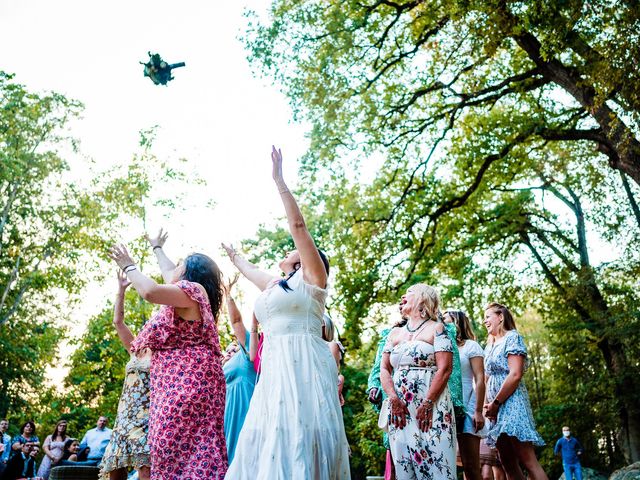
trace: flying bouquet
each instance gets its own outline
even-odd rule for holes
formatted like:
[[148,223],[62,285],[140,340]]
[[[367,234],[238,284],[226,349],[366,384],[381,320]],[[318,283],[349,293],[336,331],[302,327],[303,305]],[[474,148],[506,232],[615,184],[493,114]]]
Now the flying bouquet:
[[186,63],[182,62],[173,64],[169,64],[161,58],[159,54],[148,52],[149,58],[148,63],[140,62],[140,64],[144,65],[144,76],[150,78],[155,85],[166,85],[169,81],[175,79],[172,75],[172,70],[176,68],[184,67]]

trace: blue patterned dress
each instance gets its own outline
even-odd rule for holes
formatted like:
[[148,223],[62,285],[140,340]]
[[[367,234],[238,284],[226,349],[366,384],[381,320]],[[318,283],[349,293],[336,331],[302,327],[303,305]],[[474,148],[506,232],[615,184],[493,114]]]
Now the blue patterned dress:
[[420,430],[415,419],[417,409],[426,398],[433,377],[437,369],[435,352],[453,352],[452,343],[445,330],[434,338],[434,345],[418,340],[407,341],[391,347],[389,342],[385,347],[385,353],[390,353],[390,359],[393,370],[393,379],[396,393],[405,403],[409,411],[406,427],[400,429],[389,423],[389,439],[397,480],[454,480],[456,476],[456,440],[454,410],[449,387],[445,387],[433,406],[432,427],[426,432]]
[[[527,390],[522,379],[513,394],[507,398],[499,408],[496,422],[491,422],[486,441],[488,446],[495,449],[497,439],[502,433],[516,438],[522,442],[530,442],[534,445],[541,446],[546,444],[536,430]],[[508,355],[520,355],[525,357],[525,371],[528,366],[527,357],[527,350],[522,337],[516,330],[510,330],[501,338],[485,347],[485,373],[487,377],[486,402],[492,402],[500,390],[509,372],[508,361]]]
[[[240,350],[223,366],[226,384],[226,396],[224,422],[224,426],[228,458],[229,464],[233,459],[237,443],[249,406],[254,390],[256,382],[256,374],[253,362],[250,360],[247,351],[240,346]],[[250,337],[250,333],[246,331],[246,337],[245,344],[249,345]]]

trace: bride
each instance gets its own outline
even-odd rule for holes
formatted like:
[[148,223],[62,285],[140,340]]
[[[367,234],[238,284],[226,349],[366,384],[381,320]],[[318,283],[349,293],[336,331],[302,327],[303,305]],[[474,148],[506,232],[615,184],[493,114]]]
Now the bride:
[[235,456],[225,478],[232,480],[301,479],[342,480],[350,478],[347,443],[337,388],[338,371],[332,355],[322,336],[323,315],[327,293],[326,288],[329,265],[325,255],[316,247],[297,204],[283,179],[281,151],[272,147],[273,177],[282,199],[296,250],[289,252],[279,265],[287,277],[279,279],[259,270],[256,266],[240,256],[232,247],[224,246],[233,264],[263,292],[256,302],[255,314],[264,332],[261,372],[237,446]]

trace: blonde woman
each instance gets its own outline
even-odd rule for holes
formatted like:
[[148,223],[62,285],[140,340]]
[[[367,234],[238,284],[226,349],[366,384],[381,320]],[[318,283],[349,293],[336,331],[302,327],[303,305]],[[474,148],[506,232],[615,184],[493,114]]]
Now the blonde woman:
[[439,296],[435,289],[425,284],[416,284],[408,289],[401,301],[401,315],[408,320],[403,326],[397,326],[390,332],[383,352],[380,376],[382,387],[390,400],[389,439],[397,480],[440,478],[456,479],[455,426],[453,405],[447,383],[452,370],[453,356],[453,345],[445,330],[439,308],[440,302]]
[[534,480],[549,480],[535,456],[534,446],[541,446],[545,443],[536,430],[527,391],[522,378],[527,366],[527,350],[522,337],[517,331],[514,319],[508,308],[498,303],[490,303],[485,310],[484,323],[490,336],[485,350],[486,402],[484,409],[485,415],[491,422],[487,438],[487,445],[498,450],[503,467],[509,480],[525,480],[520,466],[520,462],[528,472],[528,478]]

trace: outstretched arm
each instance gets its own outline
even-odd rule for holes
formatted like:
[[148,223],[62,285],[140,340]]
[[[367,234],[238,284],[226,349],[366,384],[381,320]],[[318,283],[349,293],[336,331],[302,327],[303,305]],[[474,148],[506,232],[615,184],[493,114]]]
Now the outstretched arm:
[[109,253],[109,257],[114,260],[127,276],[133,286],[142,298],[150,302],[156,304],[169,305],[180,308],[189,309],[189,314],[200,318],[199,307],[196,301],[192,299],[177,285],[159,285],[152,279],[141,273],[132,259],[124,245],[113,246]]
[[289,190],[283,178],[282,169],[282,154],[280,149],[276,149],[273,145],[271,154],[272,160],[272,175],[282,199],[289,225],[290,232],[300,256],[304,269],[304,276],[307,282],[322,288],[326,288],[327,278],[327,274],[323,263],[315,243],[308,230],[303,216],[295,199]]
[[167,284],[171,283],[173,279],[173,275],[176,265],[168,258],[163,249],[163,247],[168,237],[168,232],[163,232],[162,227],[156,237],[152,238],[145,234],[147,240],[152,248],[158,262],[164,282]]
[[131,350],[131,343],[134,338],[134,336],[129,328],[124,322],[124,300],[126,289],[131,283],[126,276],[121,270],[118,270],[118,290],[114,304],[114,311],[113,324],[120,339],[125,348],[129,351]]
[[258,322],[254,312],[252,318],[252,323],[250,339],[250,361],[254,361],[257,356],[258,350],[259,339],[258,326]]
[[242,316],[231,293],[234,286],[238,279],[238,274],[224,286],[226,302],[231,325],[238,344],[242,346],[246,352],[246,330],[242,320]]
[[233,246],[222,243],[222,245],[234,266],[250,281],[262,291],[265,290],[268,286],[276,277],[262,271],[254,264],[248,261],[237,252]]

